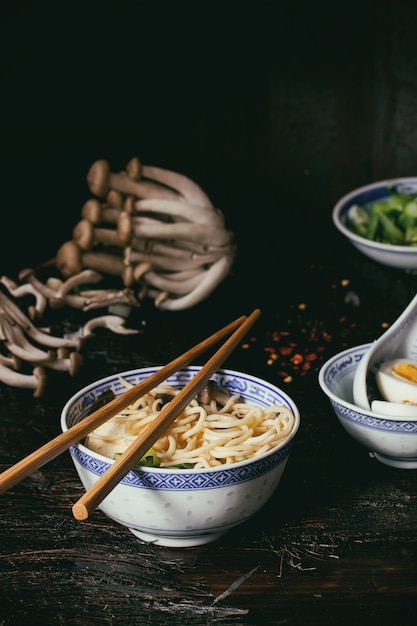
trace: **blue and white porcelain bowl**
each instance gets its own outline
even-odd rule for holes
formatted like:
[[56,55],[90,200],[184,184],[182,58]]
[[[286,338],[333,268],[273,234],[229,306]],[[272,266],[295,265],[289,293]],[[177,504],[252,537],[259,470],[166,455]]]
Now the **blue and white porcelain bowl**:
[[350,208],[355,204],[365,208],[372,203],[387,198],[387,189],[391,188],[397,193],[413,194],[417,193],[417,177],[406,177],[381,181],[360,187],[343,196],[335,205],[332,212],[333,223],[340,233],[346,237],[359,251],[368,257],[384,265],[404,270],[411,273],[417,273],[417,247],[406,245],[395,245],[371,240],[356,234],[347,226],[347,215]]
[[[215,541],[227,531],[250,518],[261,509],[273,494],[284,472],[300,422],[299,410],[292,399],[282,390],[270,383],[248,374],[222,368],[213,376],[220,386],[240,395],[243,400],[265,407],[273,405],[283,405],[291,410],[295,418],[291,434],[272,450],[253,459],[210,469],[175,469],[143,467],[133,469],[125,477],[101,503],[99,507],[108,517],[128,528],[140,539],[159,545],[173,547],[195,546]],[[118,396],[125,390],[118,377],[122,377],[130,383],[135,384],[153,374],[160,367],[150,367],[114,374],[99,380],[78,391],[64,406],[61,417],[61,427],[64,431],[85,417],[93,403],[109,388]],[[89,489],[114,461],[91,450],[80,443],[70,448],[70,453],[84,489]],[[170,385],[181,389],[199,370],[201,366],[190,366],[179,371],[165,381]]]
[[354,404],[353,395],[353,382],[356,369],[363,356],[372,344],[365,344],[347,349],[335,355],[323,364],[319,372],[319,385],[330,401],[332,407],[339,421],[348,434],[361,444],[381,462],[390,466],[406,469],[417,469],[417,420],[394,417],[389,417],[362,408]]

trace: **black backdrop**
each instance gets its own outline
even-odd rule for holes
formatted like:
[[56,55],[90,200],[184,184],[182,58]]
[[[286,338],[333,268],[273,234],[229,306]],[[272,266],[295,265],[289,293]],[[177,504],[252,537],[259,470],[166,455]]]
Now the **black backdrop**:
[[259,276],[264,272],[277,277],[292,271],[295,261],[308,262],[311,254],[322,248],[322,233],[332,238],[331,250],[337,253],[344,244],[331,224],[330,212],[336,200],[351,188],[388,177],[417,174],[416,114],[417,90],[417,4],[403,0],[366,1],[350,3],[278,1],[171,2],[135,0],[76,0],[70,3],[37,0],[2,4],[0,30],[0,162],[2,234],[1,273],[9,273],[53,256],[59,244],[70,237],[83,203],[90,195],[84,178],[92,161],[106,157],[117,171],[135,154],[145,162],[182,172],[197,181],[224,212],[228,226],[235,231],[238,248],[237,272]]

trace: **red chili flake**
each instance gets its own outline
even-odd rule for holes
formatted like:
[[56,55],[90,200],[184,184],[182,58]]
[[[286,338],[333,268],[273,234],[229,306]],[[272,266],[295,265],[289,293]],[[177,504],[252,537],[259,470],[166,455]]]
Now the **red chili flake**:
[[293,378],[289,375],[287,376],[283,379],[283,382],[287,383],[291,383],[293,380]]
[[341,282],[341,286],[345,287],[349,285],[350,284],[350,280],[348,279],[342,279]]
[[301,303],[297,305],[297,308],[300,310],[304,310],[306,309],[306,305],[305,303]]
[[310,353],[305,356],[305,360],[309,362],[313,361],[317,359],[317,354],[313,353]]
[[284,356],[292,354],[293,350],[293,348],[289,346],[284,346],[280,348],[279,349],[279,353]]
[[287,331],[273,331],[271,336],[273,341],[277,342],[278,341],[282,338],[280,337],[284,337],[289,335],[289,332]]
[[297,365],[303,362],[303,357],[301,354],[297,353],[298,354],[293,355],[291,359],[292,362]]

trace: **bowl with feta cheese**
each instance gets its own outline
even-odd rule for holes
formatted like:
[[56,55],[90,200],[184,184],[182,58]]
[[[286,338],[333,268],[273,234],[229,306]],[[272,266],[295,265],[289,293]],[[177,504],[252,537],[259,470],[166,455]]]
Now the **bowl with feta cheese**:
[[343,196],[334,206],[332,214],[333,223],[340,233],[346,237],[358,250],[369,258],[381,264],[413,273],[417,273],[417,177],[405,177],[376,182],[358,188]]

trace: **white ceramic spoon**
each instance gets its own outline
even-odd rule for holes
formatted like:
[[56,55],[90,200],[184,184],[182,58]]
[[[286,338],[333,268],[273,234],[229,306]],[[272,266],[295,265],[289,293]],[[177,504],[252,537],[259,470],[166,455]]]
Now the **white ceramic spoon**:
[[401,358],[407,358],[417,361],[417,294],[392,325],[377,339],[373,343],[369,349],[364,355],[360,361],[355,373],[353,384],[353,396],[355,404],[367,410],[371,409],[368,391],[368,387],[369,383],[368,378],[369,372],[374,372],[378,369],[382,362],[390,359]]

